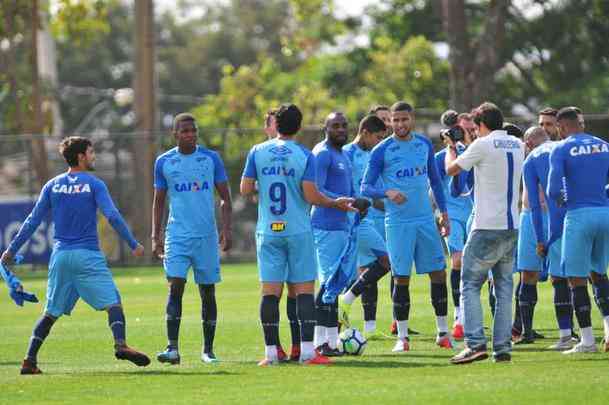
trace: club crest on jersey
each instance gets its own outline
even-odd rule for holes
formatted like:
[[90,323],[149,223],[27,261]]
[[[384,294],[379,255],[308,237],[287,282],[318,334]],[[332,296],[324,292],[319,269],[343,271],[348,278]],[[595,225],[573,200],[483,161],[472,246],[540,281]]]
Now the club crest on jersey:
[[341,162],[338,162],[337,164],[337,168],[340,170],[345,170],[345,164]]
[[209,188],[208,182],[204,181],[202,182],[198,182],[193,182],[177,183],[174,187],[177,192],[196,192],[206,190],[210,189]]
[[180,159],[176,158],[173,159],[172,158],[169,162],[171,163],[169,164],[175,165],[179,163],[180,163]]
[[585,145],[573,146],[570,150],[570,155],[575,156],[592,154],[601,153],[609,153],[609,148],[607,144],[591,144],[589,145]]
[[68,194],[87,193],[91,193],[91,189],[89,183],[83,184],[72,184],[68,185],[64,184],[54,184],[52,188],[52,192],[57,193]]
[[78,180],[78,178],[76,177],[70,177],[69,175],[67,176],[68,182],[72,184],[77,182]]
[[262,170],[262,175],[276,175],[290,177],[294,177],[295,175],[295,169],[293,168],[287,168],[284,166],[272,166],[268,167],[263,167]]
[[271,231],[276,232],[281,232],[285,230],[286,228],[286,223],[284,222],[274,222],[270,224],[270,227]]
[[270,154],[271,153],[278,156],[284,156],[292,153],[292,151],[286,146],[276,146],[269,149]]

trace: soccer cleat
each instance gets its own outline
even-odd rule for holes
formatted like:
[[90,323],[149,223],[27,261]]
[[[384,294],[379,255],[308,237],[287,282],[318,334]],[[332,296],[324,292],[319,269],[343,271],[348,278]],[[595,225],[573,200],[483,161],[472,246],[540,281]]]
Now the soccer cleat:
[[285,362],[289,361],[288,357],[284,350],[281,346],[277,346],[277,357],[279,362]]
[[533,332],[533,338],[536,339],[545,339],[545,336],[539,333],[535,330],[531,331]]
[[265,358],[260,361],[259,361],[257,365],[260,367],[265,367],[274,366],[280,363],[279,362],[279,361],[275,359],[276,360]]
[[288,360],[294,362],[300,361],[301,349],[299,345],[295,345],[291,347],[289,358]]
[[212,364],[218,363],[220,362],[212,351],[207,353],[203,352],[201,356],[201,359],[203,363]]
[[409,343],[409,339],[407,338],[403,338],[405,339],[398,339],[392,351],[393,352],[395,353],[406,352],[410,350]]
[[397,335],[397,321],[395,320],[393,320],[392,324],[391,322],[390,331],[391,335]]
[[364,332],[363,335],[366,340],[371,341],[377,340],[381,340],[386,337],[380,332],[378,331],[373,331],[369,332]]
[[316,351],[315,354],[312,358],[299,362],[303,365],[327,365],[332,364],[332,360],[329,358],[320,354]]
[[527,336],[523,335],[522,335],[517,339],[519,340],[512,341],[513,345],[518,345],[533,344],[536,342],[535,341],[534,337]]
[[511,361],[511,354],[509,353],[500,353],[493,356],[493,362],[496,363],[510,363]]
[[548,349],[562,351],[568,350],[572,348],[574,344],[574,343],[571,336],[566,336],[559,339],[558,342],[548,347]]
[[317,348],[317,352],[322,356],[327,357],[339,357],[344,355],[343,351],[342,353],[338,348],[331,348],[327,342],[321,346]]
[[338,320],[341,325],[346,328],[350,328],[350,323],[349,316],[351,308],[351,304],[348,304],[344,302],[344,295],[343,297],[342,295],[338,297]]
[[464,337],[464,332],[463,325],[461,324],[455,324],[453,328],[452,335],[452,337],[456,340],[462,340]]
[[598,348],[595,344],[589,345],[584,345],[582,341],[574,346],[569,350],[563,351],[562,354],[568,355],[580,353],[594,353],[598,352]]
[[174,349],[172,349],[168,347],[165,351],[158,353],[157,354],[157,360],[162,363],[168,363],[174,365],[180,364],[180,356],[178,350]]
[[472,349],[465,347],[461,352],[450,359],[451,364],[466,364],[471,363],[476,361],[480,361],[488,358],[488,354],[486,348]]
[[42,371],[37,367],[37,363],[28,359],[24,359],[21,366],[20,373],[22,375],[35,375],[42,374]]
[[455,345],[454,344],[449,333],[445,332],[445,333],[436,337],[436,345],[437,345],[442,348],[449,349],[453,349]]
[[123,360],[127,360],[140,367],[144,367],[149,365],[150,361],[149,357],[145,354],[127,346],[128,345],[123,345],[115,347],[115,355],[116,359]]

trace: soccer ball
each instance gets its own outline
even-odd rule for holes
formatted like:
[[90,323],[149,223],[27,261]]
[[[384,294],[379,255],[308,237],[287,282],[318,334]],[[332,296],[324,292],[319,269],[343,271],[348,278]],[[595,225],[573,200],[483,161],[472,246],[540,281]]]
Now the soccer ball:
[[341,332],[339,336],[339,348],[345,353],[351,355],[361,355],[364,351],[367,344],[367,340],[363,336],[357,329],[350,328]]

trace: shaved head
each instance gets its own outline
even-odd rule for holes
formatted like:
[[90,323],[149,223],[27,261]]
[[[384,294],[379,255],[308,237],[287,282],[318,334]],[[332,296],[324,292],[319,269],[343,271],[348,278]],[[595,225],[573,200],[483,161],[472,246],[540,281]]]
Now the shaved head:
[[347,143],[348,137],[348,122],[346,116],[341,112],[331,112],[327,117],[324,124],[324,128],[327,138],[333,146],[339,149]]
[[524,134],[524,141],[530,150],[531,150],[543,143],[549,139],[549,134],[540,126],[533,126],[528,128]]

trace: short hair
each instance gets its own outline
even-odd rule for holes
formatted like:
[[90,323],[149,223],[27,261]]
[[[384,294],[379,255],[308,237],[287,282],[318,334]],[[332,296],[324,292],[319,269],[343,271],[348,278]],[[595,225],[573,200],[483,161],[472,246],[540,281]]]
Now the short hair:
[[195,118],[192,114],[188,113],[180,113],[175,116],[173,122],[173,127],[172,125],[173,132],[177,132],[179,128],[179,123],[187,121],[196,122]]
[[472,121],[473,119],[473,117],[471,113],[463,112],[465,113],[460,113],[457,118],[459,122],[461,120]]
[[[578,114],[581,114],[581,110],[580,110],[576,107],[564,107],[559,110],[556,117],[558,121],[564,120],[568,120],[578,122]],[[579,110],[580,112],[577,111]]]
[[289,136],[296,134],[300,130],[303,116],[301,112],[297,106],[293,104],[282,104],[275,115],[276,122],[276,126],[278,133]]
[[414,108],[408,103],[404,101],[398,101],[391,106],[390,111],[393,112],[404,111],[409,112],[409,113],[414,111]]
[[365,130],[371,133],[374,133],[382,131],[386,131],[386,126],[382,119],[377,116],[373,114],[368,114],[360,121],[358,133],[362,133],[364,129]]
[[276,108],[273,108],[268,110],[265,116],[265,126],[268,126],[270,123],[271,116],[272,117],[276,116],[278,109]]
[[368,112],[369,115],[378,113],[380,111],[390,111],[390,108],[386,105],[378,104],[380,105],[375,105],[370,108]]
[[458,120],[458,118],[459,114],[454,110],[450,109],[442,113],[440,120],[442,125],[446,127],[452,127],[456,125]]
[[538,116],[539,115],[551,116],[556,117],[558,110],[554,108],[550,107],[546,107],[538,112]]
[[532,138],[543,137],[547,138],[548,136],[547,132],[541,127],[539,126],[531,126],[525,131],[524,136],[524,141],[528,140]]
[[59,146],[59,151],[66,161],[70,167],[78,166],[78,154],[86,154],[87,148],[93,145],[90,140],[86,138],[78,136],[72,136],[63,139]]
[[484,123],[487,128],[492,131],[502,129],[503,125],[503,115],[500,109],[494,104],[490,102],[484,102],[478,107],[474,111],[474,120],[477,126]]
[[502,129],[506,131],[509,135],[514,136],[520,139],[522,139],[524,135],[524,133],[522,129],[518,126],[514,124],[505,122],[502,127]]

